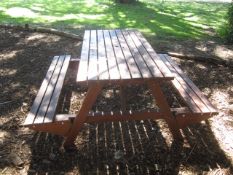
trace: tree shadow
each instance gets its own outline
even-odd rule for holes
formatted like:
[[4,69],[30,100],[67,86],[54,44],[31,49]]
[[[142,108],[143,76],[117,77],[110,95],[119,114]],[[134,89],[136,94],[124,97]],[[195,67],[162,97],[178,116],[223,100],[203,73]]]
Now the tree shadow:
[[[28,170],[29,174],[37,173],[42,174],[74,173],[85,174],[172,174],[179,174],[179,172],[183,172],[197,174],[201,174],[206,171],[210,171],[218,169],[228,169],[230,175],[233,171],[232,164],[220,147],[212,131],[208,120],[204,123],[189,126],[182,131],[185,141],[184,145],[173,140],[165,122],[162,120],[146,120],[142,121],[110,122],[96,124],[85,124],[78,136],[75,143],[78,149],[69,153],[61,149],[62,138],[51,134],[35,133],[29,144],[32,151],[30,166]],[[80,88],[73,87],[70,89],[66,89],[62,97],[64,99],[71,100],[66,96],[70,96],[70,90],[76,91],[80,92]],[[139,89],[135,88],[134,94],[142,92],[143,87],[139,87]],[[97,103],[101,102],[101,107],[105,97],[99,97]],[[94,109],[102,110],[96,105]],[[112,102],[108,99],[107,105]],[[61,101],[67,104],[66,100]],[[82,93],[86,89],[81,89]],[[188,169],[181,168],[185,166]],[[114,88],[116,92],[118,88]],[[106,105],[103,109],[107,109]],[[65,108],[67,113],[67,106]],[[140,100],[135,97],[134,99]],[[108,87],[110,90],[112,87]]]

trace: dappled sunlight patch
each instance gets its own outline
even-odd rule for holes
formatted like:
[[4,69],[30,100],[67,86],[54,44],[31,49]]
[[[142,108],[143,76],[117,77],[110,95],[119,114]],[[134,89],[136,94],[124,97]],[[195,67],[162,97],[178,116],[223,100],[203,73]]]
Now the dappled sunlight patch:
[[87,14],[80,14],[76,15],[80,18],[91,19],[100,19],[104,17],[106,15],[104,14],[93,14],[95,15]]
[[223,58],[227,60],[231,60],[229,59],[233,60],[233,50],[231,49],[229,49],[223,46],[216,46],[216,48],[214,50],[214,54],[219,57]]
[[14,69],[4,68],[6,69],[2,68],[1,67],[0,74],[2,76],[11,76],[15,74],[16,74],[17,70],[18,69]]
[[2,7],[0,7],[0,11],[6,11],[6,8]]
[[36,42],[35,45],[38,41],[38,44],[42,42],[49,43],[56,42],[60,40],[61,38],[61,37],[54,35],[49,36],[45,34],[41,33],[33,33],[29,35],[25,40],[25,42],[29,43],[30,42]]
[[35,33],[31,34],[28,38],[27,36],[26,41],[31,41],[41,39],[48,36],[44,35],[46,34],[33,34]]
[[122,18],[128,17],[122,12],[118,12],[118,15]]
[[41,7],[37,6],[32,6],[31,9],[37,11],[41,12],[45,11],[45,9]]
[[190,21],[194,21],[194,22],[199,20],[201,19],[197,16],[187,16],[189,17],[185,17],[184,19]]
[[[217,103],[216,105],[220,111],[219,114],[210,119],[211,123],[211,128],[215,135],[221,148],[225,151],[231,160],[232,164],[233,162],[233,127],[232,129],[233,120],[232,116],[229,112],[229,109],[228,109],[230,105],[229,102],[231,97],[227,91],[223,91],[218,89],[215,89],[212,94],[211,100],[212,99]],[[227,89],[232,88],[233,88],[233,87],[230,87]]]
[[229,105],[228,102],[230,100],[230,96],[227,91],[223,91],[219,89],[214,89],[212,93],[212,97],[211,98],[219,105],[217,105],[219,109],[223,109],[221,110],[227,109],[228,105]]
[[207,70],[208,68],[207,69],[206,65],[200,64],[196,64],[196,67],[203,70]]
[[12,51],[8,51],[2,52],[0,54],[0,61],[2,60],[6,60],[16,57],[14,56],[18,56],[16,55],[23,51],[24,50],[10,50]]
[[170,147],[171,147],[173,140],[174,142],[172,135],[172,134],[169,129],[167,123],[162,119],[157,120],[155,121],[158,126],[160,130],[159,132],[161,132],[160,134],[162,135],[165,141],[167,146]]
[[34,18],[38,17],[38,15],[30,9],[26,8],[18,7],[14,7],[7,9],[5,12],[6,14],[12,17],[23,17]]

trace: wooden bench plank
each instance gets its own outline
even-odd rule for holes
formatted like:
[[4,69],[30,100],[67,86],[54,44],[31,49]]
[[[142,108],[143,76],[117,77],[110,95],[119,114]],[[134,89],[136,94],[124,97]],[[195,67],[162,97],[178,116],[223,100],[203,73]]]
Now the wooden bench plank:
[[77,81],[86,81],[88,76],[88,63],[89,53],[90,37],[90,30],[85,30],[83,42],[81,54],[79,66],[79,69],[77,75]]
[[107,30],[102,31],[104,32],[104,38],[106,49],[107,58],[108,64],[108,68],[110,76],[110,79],[115,80],[120,79],[120,75],[117,64],[115,57],[114,52],[112,45],[111,39],[109,33],[109,31]]
[[196,104],[201,111],[202,112],[207,113],[205,112],[209,112],[209,110],[201,100],[189,86],[183,79],[174,67],[174,64],[171,64],[167,58],[168,57],[163,57],[166,59],[163,61],[168,61],[165,63],[170,64],[171,68],[170,66],[170,70],[172,67],[172,71],[173,69],[176,75],[175,76],[176,78],[184,89],[188,94],[190,97]]
[[98,64],[97,49],[97,37],[96,30],[91,30],[90,43],[89,55],[88,72],[88,81],[91,80],[96,80],[98,79],[97,62]]
[[70,55],[66,55],[64,61],[63,65],[60,72],[59,77],[57,81],[55,89],[54,89],[52,97],[44,120],[44,124],[45,123],[53,122],[56,111],[58,103],[59,98],[61,93],[65,78],[67,70],[68,70],[70,60],[71,56]]
[[43,81],[40,88],[34,101],[30,111],[26,118],[24,124],[22,125],[28,125],[32,124],[36,116],[37,112],[39,108],[43,98],[48,85],[50,80],[52,76],[58,61],[59,57],[60,56],[55,56],[53,59],[51,64]]
[[103,31],[102,30],[98,30],[97,32],[98,44],[98,67],[99,79],[102,80],[109,80],[109,75],[107,61],[105,46],[103,34]]
[[147,40],[143,37],[141,33],[135,30],[131,32],[134,32],[141,42],[143,46],[144,46],[146,50],[154,61],[157,66],[164,76],[169,77],[173,77],[172,73],[171,72],[166,65],[166,64],[163,63],[163,61],[161,61],[159,57],[152,47]]
[[128,31],[129,34],[134,42],[136,46],[139,51],[139,52],[142,56],[142,57],[147,65],[147,66],[155,78],[156,77],[160,78],[164,77],[163,75],[157,66],[151,58],[136,35],[135,34],[134,32],[130,31]]
[[200,108],[195,101],[196,99],[197,98],[192,98],[193,93],[190,97],[190,90],[190,88],[188,92],[187,90],[188,86],[187,88],[186,84],[182,83],[182,79],[179,78],[179,75],[169,62],[166,59],[166,58],[161,55],[160,56],[161,60],[163,60],[163,61],[174,75],[175,75],[175,79],[171,81],[173,82],[172,83],[178,91],[183,98],[184,100],[192,111],[196,113],[200,113],[202,112]]
[[145,62],[140,54],[128,32],[127,33],[124,29],[122,32],[122,33],[130,50],[131,53],[137,65],[138,66],[142,76],[144,77],[142,78],[149,78],[153,77]]
[[203,94],[195,84],[189,79],[187,75],[184,74],[184,73],[174,61],[170,59],[168,55],[163,55],[170,64],[172,64],[172,65],[177,72],[179,73],[180,77],[182,77],[182,78],[194,92],[201,101],[206,107],[201,109],[204,111],[202,112],[206,112],[206,108],[207,108],[209,112],[216,113],[217,111],[216,109]]
[[42,101],[39,109],[35,119],[34,122],[35,124],[39,123],[43,123],[46,112],[47,112],[48,106],[50,102],[53,90],[54,90],[54,86],[56,85],[57,80],[59,76],[60,71],[62,67],[64,59],[65,56],[60,56],[54,72],[52,78],[51,76],[51,81],[50,81],[46,91],[44,97]]
[[142,78],[141,74],[133,57],[126,42],[122,33],[121,30],[117,30],[114,32],[116,32],[121,48],[124,54],[124,56],[128,65],[132,78]]
[[131,77],[128,67],[126,60],[125,61],[124,56],[121,49],[117,36],[114,30],[110,30],[109,33],[110,31],[110,35],[112,42],[113,47],[115,54],[115,55],[117,62],[119,70],[121,77],[121,79],[130,79]]

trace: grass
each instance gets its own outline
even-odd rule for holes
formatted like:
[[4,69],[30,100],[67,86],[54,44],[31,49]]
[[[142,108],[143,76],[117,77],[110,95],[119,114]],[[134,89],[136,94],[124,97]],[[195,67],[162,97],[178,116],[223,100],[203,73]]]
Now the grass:
[[57,28],[61,30],[68,30],[74,32],[82,31],[83,29],[116,28],[136,28],[148,36],[153,36],[161,38],[165,37],[168,38],[185,39],[189,38],[194,39],[199,39],[207,37],[212,37],[212,33],[219,30],[224,23],[227,10],[228,4],[218,3],[177,2],[145,2],[141,1],[134,4],[116,4],[110,1],[98,0],[80,1],[82,0],[2,0],[0,3],[0,23],[15,24],[23,24],[28,23],[34,25],[39,25]]

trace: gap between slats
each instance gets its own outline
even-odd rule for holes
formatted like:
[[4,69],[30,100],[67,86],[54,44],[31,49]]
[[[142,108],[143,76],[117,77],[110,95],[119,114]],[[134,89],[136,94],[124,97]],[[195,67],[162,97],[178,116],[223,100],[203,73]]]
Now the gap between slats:
[[179,80],[181,79],[178,78],[177,80],[177,78],[179,75],[169,62],[167,60],[165,57],[161,56],[161,60],[163,60],[166,65],[167,65],[171,72],[175,75],[175,79],[171,81],[173,82],[173,84],[179,92],[184,99],[185,101],[194,113],[195,112],[202,112],[202,111],[196,103],[195,101],[190,95],[187,91],[187,90],[182,84]]
[[30,111],[24,123],[24,125],[32,124],[34,121],[37,114],[39,108],[43,99],[49,83],[54,72],[59,58],[59,56],[54,56],[54,57],[50,66],[42,83],[35,99],[32,106]]
[[54,88],[57,82],[57,80],[59,77],[60,72],[64,61],[65,56],[60,56],[54,72],[49,83],[44,96],[39,109],[36,117],[34,121],[35,125],[37,123],[43,123],[44,119],[45,116],[51,99]]
[[45,116],[44,123],[48,123],[53,121],[55,113],[57,108],[58,102],[63,86],[65,78],[69,64],[71,56],[70,55],[66,55],[64,60],[59,76],[57,82],[53,91],[52,97],[48,108]]

